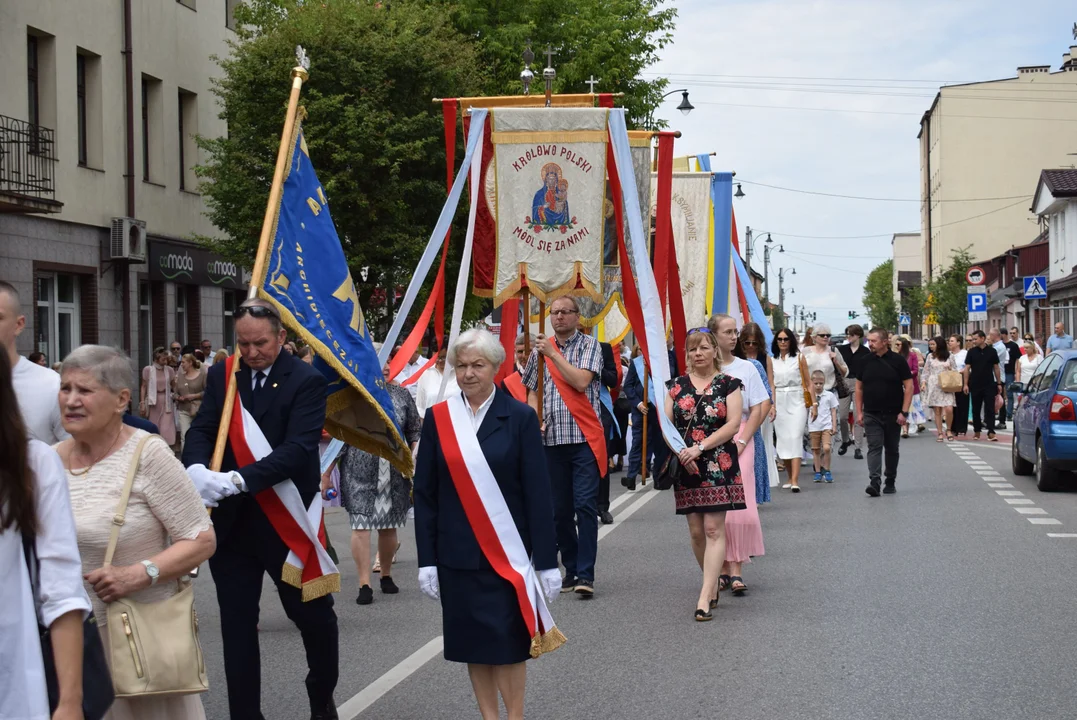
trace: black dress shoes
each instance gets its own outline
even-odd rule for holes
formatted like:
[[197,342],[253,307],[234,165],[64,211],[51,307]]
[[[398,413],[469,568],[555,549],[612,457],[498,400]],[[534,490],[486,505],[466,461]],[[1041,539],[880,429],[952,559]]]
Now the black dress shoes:
[[311,720],[339,720],[339,716],[336,709],[335,704],[331,701],[327,707],[319,710],[312,709],[311,716]]
[[607,525],[611,524],[615,521],[612,515],[608,510],[600,510],[598,514],[601,523]]
[[625,475],[621,480],[621,484],[626,488],[630,490],[635,490],[636,486],[636,476],[632,475]]
[[854,453],[854,459],[859,460],[863,459],[863,455],[861,449],[857,448]]
[[850,443],[842,443],[839,448],[837,454],[840,456],[844,456],[847,452],[848,447]]

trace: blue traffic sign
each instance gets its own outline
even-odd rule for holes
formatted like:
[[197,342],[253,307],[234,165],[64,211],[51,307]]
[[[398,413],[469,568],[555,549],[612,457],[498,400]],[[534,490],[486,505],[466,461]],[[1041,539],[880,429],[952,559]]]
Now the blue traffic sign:
[[987,295],[984,293],[971,294],[967,294],[967,309],[969,313],[978,312],[985,312],[987,309]]
[[1045,276],[1029,276],[1023,278],[1024,294],[1024,299],[1047,299],[1047,281]]
[[899,325],[906,326],[911,325],[911,318],[909,314],[905,313],[901,313],[899,316]]

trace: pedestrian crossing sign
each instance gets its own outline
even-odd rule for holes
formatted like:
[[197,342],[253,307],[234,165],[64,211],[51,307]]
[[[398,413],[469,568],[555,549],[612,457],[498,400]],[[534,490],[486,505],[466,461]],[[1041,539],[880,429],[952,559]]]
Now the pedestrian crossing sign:
[[1024,299],[1047,299],[1046,282],[1046,276],[1029,276],[1023,278],[1024,294]]

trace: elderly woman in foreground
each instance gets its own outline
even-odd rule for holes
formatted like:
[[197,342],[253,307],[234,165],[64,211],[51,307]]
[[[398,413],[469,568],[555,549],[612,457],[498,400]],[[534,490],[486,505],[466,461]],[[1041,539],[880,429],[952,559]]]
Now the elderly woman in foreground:
[[[144,604],[166,600],[180,590],[178,580],[213,554],[216,542],[210,519],[184,468],[163,439],[123,424],[122,418],[130,400],[136,377],[130,360],[118,349],[97,345],[82,345],[63,360],[59,400],[64,428],[72,437],[55,446],[66,470],[86,586],[106,649],[109,645],[107,605],[125,597]],[[159,720],[206,718],[198,695],[118,697],[107,717],[113,720]],[[104,562],[114,518],[131,463],[138,464],[112,563],[106,566]]]
[[494,386],[494,376],[505,358],[504,349],[486,330],[468,330],[452,345],[447,356],[462,392],[428,409],[424,420],[414,484],[415,517],[420,589],[430,597],[442,601],[445,657],[449,661],[466,663],[483,720],[497,719],[499,690],[511,720],[523,718],[526,671],[524,661],[559,646],[564,640],[545,605],[560,593],[562,579],[557,566],[557,550],[550,488],[536,412]]

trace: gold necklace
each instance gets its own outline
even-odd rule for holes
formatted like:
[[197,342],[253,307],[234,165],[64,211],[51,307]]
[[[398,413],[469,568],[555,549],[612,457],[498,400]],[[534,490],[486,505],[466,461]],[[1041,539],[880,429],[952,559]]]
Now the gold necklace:
[[68,471],[71,475],[76,477],[88,474],[96,464],[109,454],[123,430],[123,425],[121,421],[119,430],[111,443],[101,455],[91,462],[89,466],[77,473],[71,466],[74,455],[74,448],[69,456],[69,464]]

